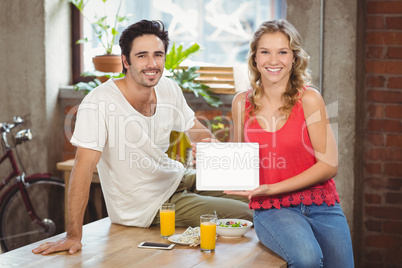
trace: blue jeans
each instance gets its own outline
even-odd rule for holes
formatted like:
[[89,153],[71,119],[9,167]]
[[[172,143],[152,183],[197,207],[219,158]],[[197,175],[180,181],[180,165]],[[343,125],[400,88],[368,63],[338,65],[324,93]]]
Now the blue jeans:
[[279,209],[255,210],[254,215],[254,224],[256,233],[260,241],[267,247],[279,255],[288,262],[288,267],[307,268],[321,267],[330,268],[354,268],[353,252],[350,233],[346,219],[338,202],[333,206],[328,206],[324,203],[320,206],[313,204],[308,206],[301,204],[296,206],[286,207]]

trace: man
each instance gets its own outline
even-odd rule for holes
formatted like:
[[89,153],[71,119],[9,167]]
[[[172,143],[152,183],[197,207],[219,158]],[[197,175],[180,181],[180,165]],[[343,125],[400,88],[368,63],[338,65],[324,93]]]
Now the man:
[[119,43],[121,47],[124,78],[118,79],[111,79],[89,93],[82,102],[78,112],[75,130],[71,142],[78,147],[70,180],[68,210],[69,218],[66,238],[53,243],[45,243],[34,249],[33,253],[47,254],[59,251],[68,251],[71,255],[81,249],[82,225],[94,168],[97,166],[108,214],[112,222],[125,225],[143,227],[159,223],[158,210],[163,203],[168,201],[176,204],[176,226],[199,225],[199,215],[216,211],[221,218],[241,218],[252,219],[252,213],[246,202],[232,199],[222,193],[214,192],[201,193],[195,190],[195,177],[193,173],[186,171],[182,164],[169,158],[165,152],[169,146],[169,137],[172,130],[185,131],[193,142],[215,138],[194,116],[194,112],[189,108],[178,85],[171,80],[162,76],[169,39],[162,22],[143,20],[130,26],[122,33]]

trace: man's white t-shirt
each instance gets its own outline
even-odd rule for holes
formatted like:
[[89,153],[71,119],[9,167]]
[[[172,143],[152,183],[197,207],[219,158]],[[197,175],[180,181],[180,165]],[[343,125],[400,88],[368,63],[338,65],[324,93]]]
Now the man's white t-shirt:
[[194,113],[187,104],[181,90],[177,84],[168,78],[162,77],[155,87],[157,102],[155,114],[149,117],[142,115],[133,108],[125,98],[112,79],[93,90],[85,97],[79,107],[73,136],[70,141],[73,145],[103,152],[97,166],[108,214],[112,222],[130,226],[147,227],[151,224],[160,206],[173,194],[180,182],[185,170],[182,164],[169,158],[165,152],[169,146],[169,137],[172,130],[183,132],[191,128],[194,124]]

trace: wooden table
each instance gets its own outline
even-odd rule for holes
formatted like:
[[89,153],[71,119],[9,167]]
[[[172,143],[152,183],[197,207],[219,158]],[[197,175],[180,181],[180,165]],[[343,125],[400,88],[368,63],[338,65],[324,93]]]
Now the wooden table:
[[[74,159],[71,159],[66,161],[57,163],[57,169],[63,171],[64,175],[63,174],[65,186],[65,193],[64,197],[65,203],[64,201],[65,207],[65,227],[67,230],[68,222],[68,195],[69,181],[71,173],[74,163]],[[98,176],[93,176],[92,183],[100,183]],[[97,170],[95,167],[94,174],[94,175],[97,174]]]
[[[128,227],[111,223],[108,217],[104,219],[85,225],[82,242],[83,246],[82,250],[73,255],[68,255],[65,251],[45,256],[34,254],[30,251],[44,241],[56,241],[66,235],[62,234],[20,248],[0,255],[0,267],[115,267],[180,267],[287,267],[287,262],[261,244],[256,236],[253,228],[240,238],[217,238],[216,253],[202,253],[199,247],[193,247],[177,245],[171,250],[146,249],[136,247],[139,243],[145,241],[170,243],[169,241],[160,237],[159,227],[143,228]],[[186,228],[176,228],[176,233],[181,234]]]

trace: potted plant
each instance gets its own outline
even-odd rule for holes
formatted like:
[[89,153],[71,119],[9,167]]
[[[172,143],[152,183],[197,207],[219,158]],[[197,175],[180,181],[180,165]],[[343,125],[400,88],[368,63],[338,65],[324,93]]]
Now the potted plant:
[[[66,0],[73,4],[80,12],[84,18],[90,22],[94,33],[96,37],[100,42],[104,50],[104,54],[95,56],[93,60],[95,66],[95,70],[103,72],[109,72],[118,73],[122,71],[121,55],[112,55],[112,49],[115,42],[116,38],[119,33],[117,29],[119,25],[123,22],[128,20],[128,16],[119,16],[120,9],[121,5],[121,0],[119,1],[119,5],[116,12],[114,18],[108,18],[108,16],[99,16],[95,14],[93,19],[89,18],[85,11],[85,8],[90,0]],[[89,39],[86,37],[75,42],[78,44],[89,42]],[[96,0],[105,4],[108,0]],[[109,67],[108,62],[112,62]]]

